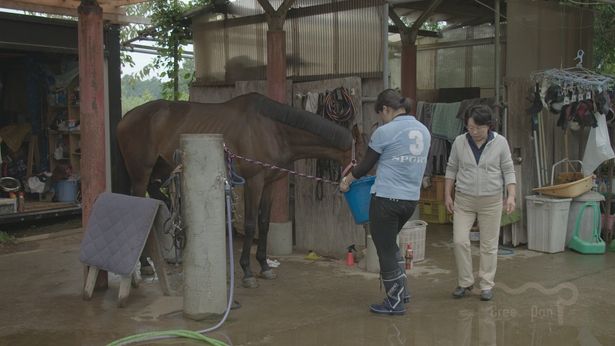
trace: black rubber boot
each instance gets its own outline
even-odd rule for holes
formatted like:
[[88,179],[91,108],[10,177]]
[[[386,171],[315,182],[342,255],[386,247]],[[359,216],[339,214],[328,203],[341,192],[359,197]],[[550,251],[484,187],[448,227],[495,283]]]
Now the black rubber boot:
[[406,276],[405,272],[404,272],[399,269],[391,272],[381,272],[382,280],[385,288],[386,294],[384,301],[380,304],[374,304],[370,305],[370,311],[378,314],[397,315],[401,315],[405,314],[406,310],[403,300],[404,293],[406,292],[405,284]]
[[[405,264],[405,260],[402,256],[400,251],[398,251],[397,254],[397,262],[399,267],[402,272],[402,273],[406,273]],[[405,279],[404,286],[407,288],[404,292],[403,299],[403,303],[407,305],[410,301],[411,295],[410,295],[407,283],[407,276],[406,274],[404,281]]]

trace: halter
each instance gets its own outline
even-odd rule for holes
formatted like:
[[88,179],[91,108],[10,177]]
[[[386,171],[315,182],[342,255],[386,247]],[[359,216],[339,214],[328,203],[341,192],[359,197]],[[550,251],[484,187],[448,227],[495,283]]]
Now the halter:
[[356,144],[356,142],[353,138],[353,141],[351,155],[351,160],[349,164],[343,169],[341,176],[342,178],[346,176],[351,169],[356,166],[356,152],[355,148]]

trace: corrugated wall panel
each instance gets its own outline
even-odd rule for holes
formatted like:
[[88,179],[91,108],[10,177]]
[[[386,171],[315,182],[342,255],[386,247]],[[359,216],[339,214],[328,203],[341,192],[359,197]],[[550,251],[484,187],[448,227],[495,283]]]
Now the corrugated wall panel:
[[438,49],[436,55],[436,69],[435,88],[451,88],[466,87],[466,75],[465,71],[466,61],[466,47],[460,47],[458,48],[452,48]]
[[417,51],[417,89],[435,89],[435,75],[436,61],[435,57],[436,53],[436,50],[426,50],[422,51]]
[[495,27],[492,25],[480,25],[482,26],[473,27],[473,38],[477,39],[486,38],[490,38],[495,37]]
[[334,28],[335,20],[333,13],[316,16],[312,16],[295,19],[289,21],[295,28],[296,35],[294,35],[295,43],[295,47],[287,47],[287,52],[289,48],[294,49],[289,52],[293,57],[295,61],[296,67],[290,76],[329,75],[334,74],[337,60],[336,55],[336,51],[339,47],[334,41],[336,37]]
[[[292,78],[329,77],[344,75],[380,75],[383,70],[383,53],[384,27],[381,23],[384,19],[383,0],[357,0],[358,9],[288,19],[285,23],[288,68],[287,75]],[[258,23],[249,25],[201,29],[197,23],[194,28],[195,53],[205,55],[198,57],[196,67],[198,80],[209,82],[214,82],[265,79],[266,63],[266,43],[267,23]],[[256,0],[237,0],[232,6],[234,15],[247,16],[263,13],[262,9]],[[336,0],[312,0],[310,1],[297,1],[294,7],[334,4]],[[271,1],[274,8],[278,8],[282,0]],[[204,22],[198,18],[199,23]]]
[[495,78],[495,70],[494,45],[482,45],[480,46],[474,46],[472,50],[472,81],[470,86],[484,88],[494,88]]
[[225,59],[224,36],[224,32],[217,30],[209,30],[205,31],[194,31],[194,42],[199,42],[199,44],[194,44],[195,58],[195,70],[198,71],[197,77],[207,80],[218,80],[220,81],[224,79],[224,65]]

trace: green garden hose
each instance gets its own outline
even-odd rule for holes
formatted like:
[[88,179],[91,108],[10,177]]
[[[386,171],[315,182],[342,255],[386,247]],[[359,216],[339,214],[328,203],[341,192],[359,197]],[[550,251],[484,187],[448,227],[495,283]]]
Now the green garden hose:
[[146,341],[159,340],[173,338],[185,338],[203,342],[216,346],[228,346],[228,344],[213,338],[204,335],[194,331],[184,330],[170,330],[168,331],[161,331],[149,332],[133,335],[116,340],[108,344],[107,346],[119,346],[142,341]]

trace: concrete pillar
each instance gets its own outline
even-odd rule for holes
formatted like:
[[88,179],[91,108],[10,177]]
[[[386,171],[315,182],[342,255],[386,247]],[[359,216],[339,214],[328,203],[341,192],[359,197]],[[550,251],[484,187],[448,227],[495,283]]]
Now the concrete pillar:
[[403,44],[402,48],[401,67],[401,91],[403,96],[410,98],[415,101],[417,101],[417,48],[415,43],[411,43],[409,44]]
[[225,210],[224,181],[226,177],[222,142],[224,138],[219,134],[200,135],[194,134],[181,134],[180,139],[180,147],[183,153],[182,211],[186,226],[186,248],[184,254],[184,316],[196,320],[201,320],[212,315],[223,314],[227,305],[226,263]]
[[[88,221],[90,211],[96,197],[106,189],[106,154],[105,137],[104,66],[103,50],[104,52],[102,9],[95,0],[82,0],[78,10],[78,43],[79,65],[80,106],[80,126],[81,134],[80,143],[82,154],[80,166],[82,199],[82,222],[85,228]],[[106,271],[100,271],[96,286],[98,288],[107,288],[107,275]]]
[[268,243],[267,247],[269,255],[276,256],[283,256],[292,254],[292,222],[288,221],[283,223],[277,223],[271,222],[267,239]]

